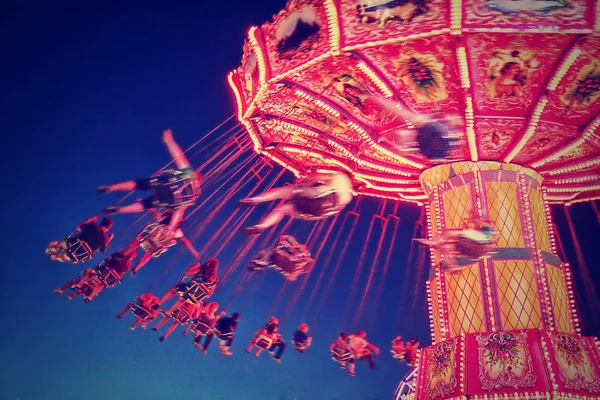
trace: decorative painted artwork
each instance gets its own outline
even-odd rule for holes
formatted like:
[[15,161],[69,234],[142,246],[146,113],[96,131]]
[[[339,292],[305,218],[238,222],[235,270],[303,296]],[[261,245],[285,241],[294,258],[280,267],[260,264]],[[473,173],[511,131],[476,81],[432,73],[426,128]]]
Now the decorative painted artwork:
[[479,153],[484,160],[489,160],[498,159],[506,150],[511,143],[514,137],[520,134],[524,127],[526,122],[524,119],[495,118],[493,119],[475,119],[475,128],[478,134],[478,141]]
[[456,365],[456,344],[455,340],[446,341],[427,349],[428,354],[426,371],[427,375],[426,399],[433,399],[439,396],[445,397],[453,394],[457,386],[457,380],[455,375]]
[[465,3],[464,26],[470,28],[482,28],[489,27],[524,30],[533,30],[538,31],[546,27],[550,28],[571,29],[589,29],[593,27],[593,3],[588,0],[474,0]]
[[349,112],[356,118],[372,126],[383,127],[393,124],[397,125],[395,114],[385,108],[378,102],[372,99],[373,96],[384,95],[363,70],[368,68],[361,59],[355,56],[349,56],[345,55],[326,60],[295,75],[290,78],[295,84],[309,89],[316,93],[321,93],[341,108]]
[[462,97],[458,72],[455,68],[456,62],[456,53],[452,50],[451,37],[442,39],[438,37],[436,41],[429,38],[423,38],[393,46],[366,49],[362,51],[384,75],[390,79],[403,102],[412,110],[416,112],[424,111],[430,113],[442,110],[446,113],[452,113],[460,110],[460,102]]
[[582,67],[577,76],[577,78],[568,88],[566,92],[561,99],[570,109],[575,108],[579,109],[588,107],[600,97],[600,60],[594,58],[590,64]]
[[566,142],[578,136],[580,132],[576,127],[560,124],[541,121],[538,126],[534,134],[515,158],[513,162],[527,164],[542,156],[551,152],[559,146],[566,144]]
[[562,48],[570,42],[571,38],[564,35],[549,35],[547,41],[556,43],[556,47],[547,45],[545,41],[541,41],[535,36],[520,34],[491,36],[479,34],[470,34],[467,38],[470,48],[469,52],[471,60],[471,76],[476,82],[475,89],[474,104],[478,111],[491,115],[505,115],[507,111],[516,116],[526,116],[534,105],[534,101],[542,90],[545,82],[551,73],[562,52]]
[[499,332],[488,335],[477,335],[476,339],[478,346],[478,358],[479,370],[478,379],[482,389],[487,391],[496,390],[506,387],[511,387],[515,389],[531,387],[535,386],[536,376],[533,371],[532,360],[528,350],[527,336],[526,332],[517,333],[505,332]]
[[416,18],[429,12],[429,6],[427,0],[357,0],[357,12],[361,23],[365,24],[374,23],[381,27],[386,26],[389,22],[396,21],[402,23],[410,23]]
[[276,15],[273,22],[265,24],[260,28],[265,39],[269,62],[273,76],[277,76],[308,62],[321,55],[325,54],[329,50],[327,20],[327,16],[322,0],[293,0],[287,3],[287,8]]
[[600,380],[596,374],[590,361],[585,342],[583,338],[579,338],[575,336],[563,333],[558,334],[550,334],[550,338],[553,346],[560,373],[560,379],[565,385],[567,389],[579,390],[583,389],[591,392],[600,393]]
[[351,46],[369,42],[374,43],[392,38],[400,39],[406,36],[447,28],[449,12],[448,2],[443,0],[340,0],[340,26],[343,33],[342,38],[342,46]]

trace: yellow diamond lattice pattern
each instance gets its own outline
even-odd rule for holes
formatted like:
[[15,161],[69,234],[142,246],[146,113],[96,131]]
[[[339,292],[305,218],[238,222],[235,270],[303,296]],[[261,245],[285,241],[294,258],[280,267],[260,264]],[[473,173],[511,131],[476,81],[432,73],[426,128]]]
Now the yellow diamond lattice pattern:
[[500,306],[503,328],[507,330],[527,328],[542,328],[541,310],[537,296],[537,284],[535,280],[534,267],[532,261],[522,260],[505,260],[501,261],[494,261],[496,276],[496,284]]
[[486,195],[490,219],[494,222],[496,228],[499,233],[498,243],[498,247],[502,248],[507,247],[524,247],[521,222],[519,212],[517,193],[517,185],[513,182],[486,182],[485,187]]
[[570,317],[569,299],[568,298],[564,275],[562,269],[546,263],[546,267],[550,283],[550,291],[553,309],[554,311],[554,319],[556,324],[556,328],[559,332],[568,333],[574,333]]
[[443,193],[443,205],[445,213],[445,219],[446,229],[458,229],[463,227],[464,221],[468,219],[471,215],[471,205],[470,186],[461,186]]
[[480,285],[478,264],[472,264],[463,268],[457,273],[445,273],[446,289],[448,298],[450,331],[452,337],[464,333],[480,332],[485,331],[485,322],[483,310],[483,304],[481,294],[482,290]]
[[548,223],[545,212],[543,200],[541,192],[537,189],[530,187],[529,190],[529,200],[531,204],[532,216],[534,229],[535,231],[537,244],[540,249],[544,251],[551,252],[548,228]]
[[432,309],[432,314],[434,329],[434,338],[437,344],[444,339],[441,332],[441,316],[439,311],[441,306],[438,301],[438,289],[437,287],[438,281],[437,277],[430,282]]

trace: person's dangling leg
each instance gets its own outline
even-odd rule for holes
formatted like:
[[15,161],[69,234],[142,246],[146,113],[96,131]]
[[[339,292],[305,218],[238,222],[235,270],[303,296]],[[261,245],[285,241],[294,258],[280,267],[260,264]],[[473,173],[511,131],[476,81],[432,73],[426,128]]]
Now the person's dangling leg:
[[279,363],[281,362],[281,357],[285,349],[286,345],[284,342],[280,342],[276,344],[277,348],[275,352],[274,357],[275,361]]
[[179,298],[170,308],[164,311],[164,314],[169,315],[177,309],[181,308],[184,304],[185,304],[186,300],[182,298]]
[[270,189],[256,196],[242,200],[242,204],[254,204],[276,200],[281,199],[291,199],[296,188],[295,186],[291,185],[282,187]]
[[370,353],[366,355],[366,358],[369,364],[369,368],[372,369],[376,369],[376,367],[374,361],[374,357],[372,353]]
[[[135,330],[135,329],[142,321],[142,319],[138,317],[137,317],[135,321],[131,326],[130,328],[131,330]],[[145,325],[143,325],[142,326],[145,330]]]
[[159,301],[159,305],[161,305],[171,299],[171,298],[177,294],[177,289],[175,288],[173,288],[168,291],[163,296]]
[[171,319],[171,317],[169,314],[165,314],[162,319],[156,326],[152,328],[153,331],[157,331]]
[[115,214],[136,213],[142,212],[146,210],[146,205],[145,207],[144,201],[137,201],[137,202],[127,205],[119,207],[113,206],[107,207],[102,211],[109,215]]
[[76,277],[68,281],[60,287],[56,289],[54,289],[54,292],[58,294],[63,294],[64,290],[66,290],[75,285],[80,281],[80,277]]
[[293,215],[295,212],[295,207],[291,204],[283,204],[278,206],[274,209],[262,220],[257,224],[251,227],[245,229],[246,233],[252,234],[261,232],[266,229],[275,225],[281,221],[285,215]]
[[355,363],[354,359],[350,359],[348,362],[348,371],[349,375],[354,376],[355,376]]
[[127,312],[128,312],[135,306],[133,302],[128,304],[127,304],[123,310],[118,314],[117,314],[116,318],[121,319],[122,319]]
[[159,341],[163,341],[176,329],[179,324],[177,321],[173,321],[166,331],[159,339]]
[[66,298],[69,300],[71,300],[76,297],[83,295],[83,293],[79,288],[74,291],[75,292],[69,293],[66,296]]
[[186,328],[183,333],[183,336],[187,336],[188,334],[194,327],[193,323],[190,323]]
[[190,164],[180,146],[175,142],[173,138],[172,132],[170,129],[163,132],[163,141],[166,145],[168,150],[172,157],[178,169],[190,168]]
[[168,227],[171,231],[174,231],[178,229],[187,208],[187,206],[183,206],[173,211]]
[[132,191],[136,190],[138,185],[136,180],[131,180],[123,182],[105,186],[101,186],[97,188],[97,192],[101,194],[114,192],[117,191]]
[[133,269],[131,273],[132,276],[136,276],[140,269],[152,258],[152,254],[150,253],[144,253],[144,254],[140,259]]

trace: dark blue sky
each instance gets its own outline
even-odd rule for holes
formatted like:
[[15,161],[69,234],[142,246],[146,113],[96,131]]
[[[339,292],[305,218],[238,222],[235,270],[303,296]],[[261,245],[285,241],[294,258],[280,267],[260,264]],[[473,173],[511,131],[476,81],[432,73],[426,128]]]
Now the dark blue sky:
[[[411,234],[419,211],[408,205],[400,205],[401,221],[381,303],[370,305],[377,308],[377,319],[364,315],[362,327],[369,331],[369,339],[382,348],[376,372],[359,365],[357,378],[349,378],[330,361],[327,346],[340,330],[350,330],[353,316],[342,314],[368,222],[380,203],[374,199],[362,201],[360,229],[321,313],[310,327],[316,343],[305,355],[288,352],[279,366],[266,356],[256,359],[242,352],[244,345],[273,308],[282,312],[293,295],[282,295],[282,304],[272,307],[283,280],[273,273],[254,281],[234,300],[230,310],[243,313],[233,357],[225,358],[214,350],[204,358],[178,330],[164,343],[158,343],[156,332],[128,331],[132,316],[121,322],[113,316],[138,293],[152,289],[160,295],[186,266],[184,259],[162,284],[156,284],[157,272],[172,265],[176,251],[150,263],[135,280],[129,279],[119,287],[104,292],[90,304],[57,297],[51,290],[76,274],[81,267],[50,262],[42,252],[49,241],[63,237],[79,223],[113,201],[95,194],[95,186],[150,174],[170,160],[160,140],[161,131],[170,127],[185,148],[234,112],[233,98],[226,83],[226,74],[239,65],[243,40],[249,27],[270,19],[284,5],[284,1],[262,1],[260,7],[246,1],[186,3],[168,6],[166,2],[149,2],[142,7],[105,4],[83,7],[38,4],[4,7],[0,14],[2,67],[0,77],[4,180],[3,198],[6,234],[2,245],[4,275],[0,283],[3,331],[0,347],[0,400],[257,399],[364,400],[390,398],[398,381],[408,370],[389,357],[389,342],[395,335],[418,336],[427,344],[430,331],[424,301],[423,277],[411,272],[407,293],[399,293],[404,285]],[[600,261],[593,249],[598,242],[598,224],[589,205],[574,205],[572,209],[590,269]],[[290,335],[304,313],[303,301],[312,289],[310,280],[297,307],[281,322],[284,333]],[[132,233],[124,230],[133,219],[117,216],[115,227],[119,240],[110,251]],[[222,303],[231,299],[231,286],[215,296]],[[599,334],[599,322],[586,324],[587,334]],[[568,236],[560,211],[558,221],[563,233]],[[196,242],[200,247],[211,235],[203,235]],[[568,246],[569,259],[576,264],[572,246]],[[224,253],[225,260],[236,250],[230,246]],[[307,235],[305,227],[296,229],[299,235]],[[416,309],[411,308],[416,295]]]

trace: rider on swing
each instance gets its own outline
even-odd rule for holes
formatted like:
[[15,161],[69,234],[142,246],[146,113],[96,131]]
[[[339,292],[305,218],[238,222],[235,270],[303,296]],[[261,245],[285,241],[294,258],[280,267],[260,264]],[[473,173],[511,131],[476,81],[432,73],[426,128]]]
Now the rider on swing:
[[98,222],[98,216],[89,219],[83,222],[77,227],[76,231],[63,240],[51,242],[45,252],[49,255],[51,260],[60,262],[81,263],[90,259],[98,252],[104,252],[114,237],[114,234],[107,234],[113,223],[109,217],[103,217],[99,224]]
[[277,224],[286,215],[297,218],[311,220],[322,219],[340,212],[353,199],[353,184],[350,176],[345,173],[320,173],[312,175],[306,179],[293,185],[271,189],[257,196],[241,200],[239,205],[254,207],[260,203],[283,199],[288,201],[274,208],[275,209],[256,225],[244,229],[244,232],[250,235],[256,235]]
[[109,214],[124,213],[136,213],[153,208],[160,207],[169,208],[174,210],[169,226],[173,230],[177,229],[186,209],[196,201],[200,194],[200,185],[202,181],[202,176],[191,168],[190,164],[182,150],[173,139],[171,130],[165,130],[163,134],[163,140],[174,161],[177,169],[173,170],[165,170],[153,178],[132,180],[107,186],[101,186],[96,190],[100,193],[109,193],[119,191],[147,190],[151,192],[151,196],[144,200],[140,200],[135,203],[120,207],[113,206],[105,208],[105,213]]
[[199,303],[209,298],[214,293],[218,279],[217,272],[219,264],[218,260],[211,258],[201,265],[199,262],[188,269],[179,284],[166,292],[160,300],[161,305],[179,293],[180,298],[165,312],[167,314],[180,307],[186,302]]
[[[54,292],[61,295],[67,289],[73,289],[73,292],[66,295],[69,300],[82,294],[86,302],[90,301],[106,287],[111,287],[120,282],[123,275],[127,273],[131,267],[132,261],[135,257],[135,249],[129,248],[118,250],[98,265],[95,269],[89,268],[83,273],[83,276],[77,277],[67,282],[59,288],[55,289]],[[97,284],[89,286],[88,282],[93,279],[98,279]]]
[[128,304],[115,318],[122,319],[126,313],[130,310],[136,315],[136,320],[129,329],[134,330],[139,323],[143,329],[147,329],[147,324],[155,320],[158,316],[161,310],[160,311],[159,299],[151,293],[146,293],[136,297],[135,301]]
[[140,269],[152,258],[157,258],[165,252],[178,241],[182,243],[192,254],[197,259],[198,253],[195,249],[192,244],[185,236],[180,226],[183,221],[180,221],[177,226],[171,229],[170,224],[173,219],[174,211],[169,209],[161,213],[151,208],[149,212],[155,217],[154,221],[150,222],[140,233],[131,247],[141,247],[145,252],[132,271],[132,276],[136,276]]
[[279,271],[287,280],[294,281],[302,274],[308,273],[314,261],[311,257],[311,254],[307,246],[299,243],[294,237],[287,235],[283,235],[280,239],[279,244],[276,248],[261,251],[256,259],[252,260],[248,270],[258,272],[262,272],[267,268],[273,268]]

